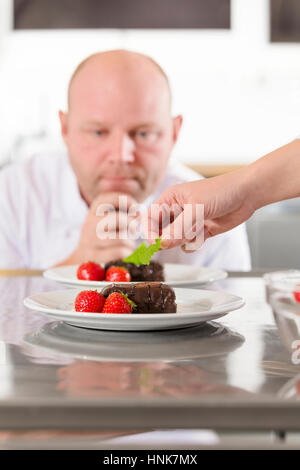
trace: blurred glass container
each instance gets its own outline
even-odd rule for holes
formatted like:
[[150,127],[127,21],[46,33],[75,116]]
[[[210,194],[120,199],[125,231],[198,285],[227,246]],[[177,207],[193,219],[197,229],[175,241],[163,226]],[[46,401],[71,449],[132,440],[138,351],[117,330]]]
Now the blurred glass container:
[[290,280],[293,282],[293,279],[300,279],[300,270],[294,269],[291,269],[287,270],[283,270],[271,272],[264,274],[263,277],[265,284],[265,290],[266,302],[270,304],[270,295],[274,289],[274,285],[278,283],[283,282]]
[[300,270],[290,270],[288,271],[274,272],[264,276],[266,289],[266,298],[272,309],[274,318],[278,329],[279,336],[288,350],[292,354],[291,359],[294,364],[300,364]]

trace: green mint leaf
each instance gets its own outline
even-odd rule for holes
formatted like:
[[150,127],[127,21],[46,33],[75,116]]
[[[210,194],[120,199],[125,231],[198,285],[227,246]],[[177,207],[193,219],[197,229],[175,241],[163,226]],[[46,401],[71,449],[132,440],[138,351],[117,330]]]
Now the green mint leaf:
[[159,251],[161,244],[161,239],[157,238],[154,244],[152,244],[148,246],[147,247],[144,241],[131,255],[121,261],[128,263],[132,263],[138,265],[147,265],[149,264],[152,257],[157,251]]

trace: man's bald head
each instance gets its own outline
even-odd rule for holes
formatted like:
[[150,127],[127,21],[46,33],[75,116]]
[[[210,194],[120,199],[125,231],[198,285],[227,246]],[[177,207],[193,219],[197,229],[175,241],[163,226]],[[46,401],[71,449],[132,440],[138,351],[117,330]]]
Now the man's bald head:
[[165,173],[171,151],[177,139],[182,120],[181,116],[171,117],[171,94],[167,76],[157,63],[147,56],[122,49],[94,54],[81,62],[73,74],[69,86],[69,109],[67,113],[60,112],[61,130],[80,189],[89,205],[99,194],[116,191],[129,194],[139,201],[143,201],[157,188]]
[[84,71],[86,76],[96,68],[99,73],[101,69],[112,74],[117,72],[122,73],[133,74],[135,77],[143,71],[155,76],[163,82],[162,86],[164,86],[169,96],[170,106],[171,108],[171,91],[168,77],[159,64],[150,57],[146,55],[126,50],[110,50],[112,51],[99,52],[91,55],[82,61],[76,68],[71,77],[68,88],[68,106],[70,110],[74,84]]

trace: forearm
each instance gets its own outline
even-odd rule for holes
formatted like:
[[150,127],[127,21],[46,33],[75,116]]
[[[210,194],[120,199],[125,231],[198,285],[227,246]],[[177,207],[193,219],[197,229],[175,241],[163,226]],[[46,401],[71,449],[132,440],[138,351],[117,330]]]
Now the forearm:
[[292,142],[264,156],[244,169],[249,189],[249,197],[253,197],[255,209],[283,200],[300,196],[300,139],[297,139]]

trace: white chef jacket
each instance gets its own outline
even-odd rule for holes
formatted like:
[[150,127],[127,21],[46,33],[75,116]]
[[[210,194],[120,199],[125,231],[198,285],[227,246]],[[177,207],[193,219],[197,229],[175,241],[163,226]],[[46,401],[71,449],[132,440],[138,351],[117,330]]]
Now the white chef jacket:
[[[79,191],[77,181],[66,154],[55,155],[37,155],[27,160],[9,165],[0,171],[0,268],[13,268],[46,269],[67,258],[75,249],[79,241],[81,228],[87,214],[88,208]],[[157,253],[154,258],[164,263],[168,262],[208,266],[228,270],[247,270],[251,269],[250,260],[250,254],[245,227],[242,225],[229,232],[208,239],[200,250],[194,253],[184,253],[179,247]],[[171,162],[169,166],[163,181],[155,193],[144,202],[148,208],[164,189],[171,185],[195,180],[200,178],[199,174],[185,167],[181,164]]]

